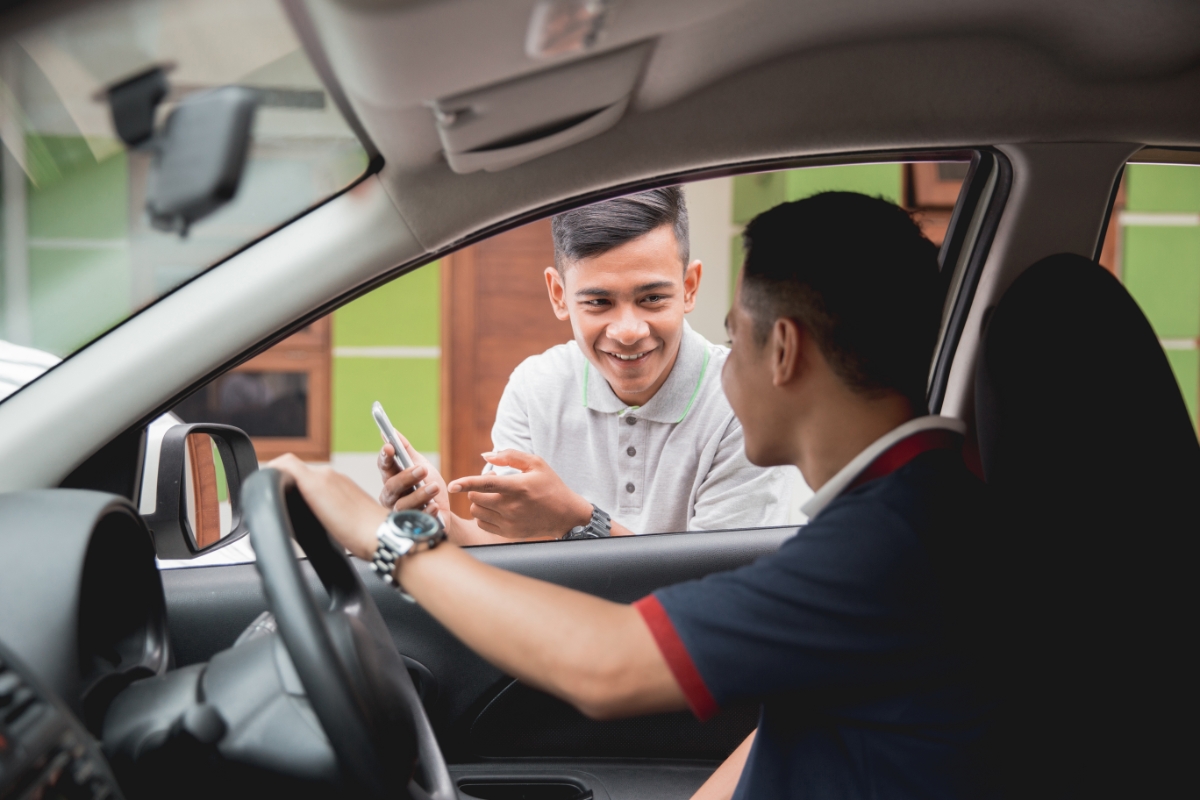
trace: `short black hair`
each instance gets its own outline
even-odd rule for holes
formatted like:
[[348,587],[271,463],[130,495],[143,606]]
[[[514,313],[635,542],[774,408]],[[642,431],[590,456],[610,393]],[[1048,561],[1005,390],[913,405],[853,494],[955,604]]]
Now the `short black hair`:
[[672,225],[682,263],[686,267],[689,260],[688,215],[683,192],[680,186],[670,186],[604,201],[555,215],[552,219],[555,265],[561,272],[566,265],[579,260],[603,254],[665,225]]
[[752,219],[744,231],[743,304],[754,320],[754,337],[761,346],[777,318],[791,318],[808,329],[837,375],[853,390],[872,397],[896,391],[908,398],[917,412],[926,407],[926,387],[939,329],[944,294],[935,245],[925,237],[908,212],[885,200],[851,192],[828,192],[777,206]]

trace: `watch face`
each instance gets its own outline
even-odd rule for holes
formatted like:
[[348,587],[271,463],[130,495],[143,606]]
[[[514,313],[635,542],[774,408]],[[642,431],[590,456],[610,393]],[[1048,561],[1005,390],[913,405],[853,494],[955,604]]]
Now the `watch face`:
[[441,523],[434,517],[422,511],[409,511],[393,512],[390,516],[391,524],[409,538],[419,540],[437,535],[441,528]]

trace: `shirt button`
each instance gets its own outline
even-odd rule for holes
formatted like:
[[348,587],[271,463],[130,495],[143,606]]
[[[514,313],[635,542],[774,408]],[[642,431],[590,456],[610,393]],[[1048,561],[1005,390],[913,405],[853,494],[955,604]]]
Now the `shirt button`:
[[636,425],[637,419],[634,415],[625,417],[626,424],[631,425]]
[[633,493],[635,490],[635,485],[632,483],[627,483],[625,488],[628,493]]
[[636,455],[636,448],[632,446],[629,446],[626,451],[628,455],[632,457]]

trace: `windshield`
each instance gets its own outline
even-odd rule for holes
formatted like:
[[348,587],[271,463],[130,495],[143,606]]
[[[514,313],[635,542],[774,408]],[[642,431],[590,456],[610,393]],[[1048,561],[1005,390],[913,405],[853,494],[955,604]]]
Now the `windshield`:
[[[276,0],[174,0],[170,2],[112,2],[85,9],[0,42],[0,137],[3,141],[2,175],[3,270],[0,288],[0,342],[62,358],[241,247],[352,183],[367,169],[367,155],[325,91]],[[246,167],[234,199],[181,236],[152,228],[144,210],[150,153],[126,148],[115,134],[105,88],[157,66],[164,69],[171,90],[158,110],[159,125],[179,100],[198,91],[234,84],[261,90]],[[37,360],[27,349],[0,348],[0,355],[17,352],[23,361]]]

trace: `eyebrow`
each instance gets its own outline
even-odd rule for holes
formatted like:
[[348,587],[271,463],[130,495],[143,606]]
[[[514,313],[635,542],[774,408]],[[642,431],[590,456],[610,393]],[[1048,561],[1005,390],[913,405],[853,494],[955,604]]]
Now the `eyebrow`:
[[[663,280],[640,285],[634,288],[634,293],[638,294],[650,291],[668,289],[675,287],[675,282]],[[615,294],[608,290],[601,288],[582,288],[575,292],[575,297],[599,297],[604,298],[611,297]]]

